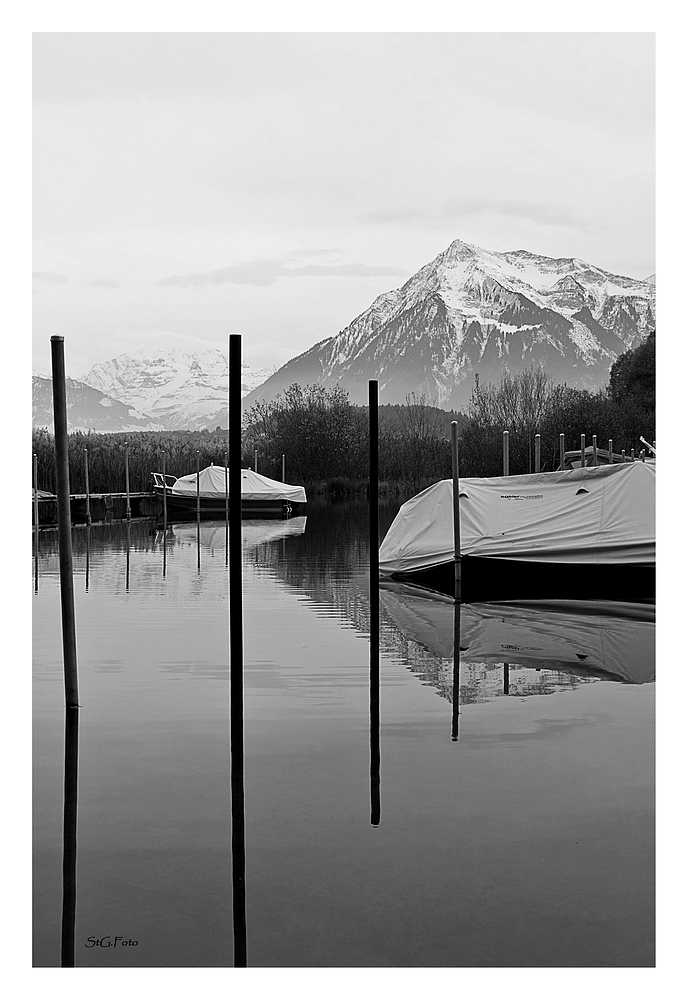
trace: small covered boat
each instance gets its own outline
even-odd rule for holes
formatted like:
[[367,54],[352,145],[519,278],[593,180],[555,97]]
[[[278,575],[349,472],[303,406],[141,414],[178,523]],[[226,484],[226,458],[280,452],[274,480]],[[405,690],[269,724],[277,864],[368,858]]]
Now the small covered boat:
[[[633,601],[654,599],[655,563],[655,464],[634,463],[496,478],[469,478],[460,480],[460,545],[463,601],[539,599],[547,598]],[[454,579],[453,489],[451,479],[434,484],[402,505],[379,550],[380,574],[410,581],[446,593],[453,593]]]
[[[159,498],[165,497],[168,509],[176,514],[195,514],[199,506],[202,515],[217,517],[226,515],[228,485],[225,467],[212,465],[198,472],[177,478],[152,472],[153,490]],[[303,513],[307,501],[304,487],[287,484],[267,478],[249,469],[241,469],[242,517],[251,518],[281,518]]]

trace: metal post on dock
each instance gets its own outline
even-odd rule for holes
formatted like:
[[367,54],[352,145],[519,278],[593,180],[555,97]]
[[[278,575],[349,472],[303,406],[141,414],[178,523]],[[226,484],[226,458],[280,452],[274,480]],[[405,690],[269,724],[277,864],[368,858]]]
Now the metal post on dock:
[[126,497],[126,519],[129,523],[131,519],[130,490],[129,467],[129,443],[125,442],[124,448],[125,452],[125,475]]
[[610,438],[608,441],[609,461],[609,465],[613,464],[614,460],[613,453],[613,439]]
[[559,449],[560,465],[559,467],[562,472],[565,468],[565,435],[562,433],[560,433],[559,438]]
[[87,525],[91,525],[92,521],[90,507],[90,495],[89,476],[88,453],[88,449],[84,447],[84,466],[85,482],[86,504],[86,521]]
[[379,433],[379,386],[377,380],[369,380],[369,552],[370,574],[369,590],[370,610],[370,774],[371,824],[377,828],[380,823],[380,700],[379,631]]
[[541,437],[540,433],[536,433],[535,437],[534,456],[535,473],[539,473],[541,470]]
[[509,476],[509,431],[504,429],[503,434],[503,476]]
[[593,434],[592,439],[592,466],[596,468],[598,464],[597,453],[597,436]]
[[586,456],[585,452],[586,444],[586,437],[583,432],[580,436],[580,445],[581,467],[582,469],[586,467]]
[[[458,457],[458,421],[451,421],[452,470],[453,520],[454,560],[454,601],[461,601],[462,578],[461,573],[460,520],[459,462]],[[508,442],[507,444],[507,471],[508,469]]]
[[231,845],[233,902],[234,967],[247,967],[246,920],[245,798],[244,777],[243,694],[242,524],[241,519],[241,334],[230,334],[229,339],[229,432],[228,440],[229,460],[229,570],[230,722]]
[[72,564],[68,437],[64,349],[64,337],[53,334],[51,341],[56,478],[57,483],[58,533],[64,672],[66,707],[71,708],[78,707],[77,655]]

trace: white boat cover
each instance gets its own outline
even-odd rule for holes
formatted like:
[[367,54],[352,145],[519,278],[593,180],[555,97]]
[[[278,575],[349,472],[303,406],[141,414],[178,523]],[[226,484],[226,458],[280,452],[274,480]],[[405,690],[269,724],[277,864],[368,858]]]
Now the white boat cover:
[[[496,478],[468,478],[460,480],[460,552],[467,556],[558,563],[631,564],[655,564],[655,464],[636,462],[591,468]],[[428,569],[454,560],[452,480],[445,480],[435,484],[403,504],[382,543],[379,554],[380,570],[382,574],[405,573]]]
[[[580,670],[612,675],[628,682],[639,684],[655,680],[655,623],[644,606],[619,605],[614,613],[600,614],[579,613],[573,604],[568,607],[522,607],[506,604],[461,605],[459,620],[461,662],[508,662],[536,668]],[[442,659],[453,659],[456,624],[454,603],[390,581],[379,589],[384,617],[407,639],[411,639]]]
[[[306,495],[303,487],[290,485],[269,479],[249,469],[241,469],[241,482],[242,500],[276,500],[281,499],[297,503],[306,503]],[[201,498],[215,499],[226,496],[226,488],[225,467],[213,465],[200,471],[198,475]],[[197,473],[192,473],[176,480],[171,493],[196,496],[197,488]]]

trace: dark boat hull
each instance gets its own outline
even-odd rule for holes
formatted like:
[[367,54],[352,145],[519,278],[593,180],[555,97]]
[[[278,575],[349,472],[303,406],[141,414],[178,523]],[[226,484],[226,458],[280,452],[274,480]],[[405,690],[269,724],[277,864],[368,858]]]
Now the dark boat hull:
[[[201,517],[224,518],[227,510],[226,498],[222,496],[214,497],[200,497],[200,505],[194,495],[184,496],[167,491],[166,495],[168,512],[174,516],[188,516],[195,517],[199,506]],[[305,513],[305,505],[281,499],[255,500],[246,500],[242,499],[242,518],[286,518]],[[162,505],[164,489],[155,486],[155,492]]]
[[[619,565],[578,563],[562,564],[464,556],[461,561],[461,599],[465,602],[531,600],[608,600],[634,602],[653,602],[655,598],[655,567],[651,565]],[[452,596],[454,592],[454,562],[448,562],[436,567],[411,573],[392,573],[392,579],[404,580]]]

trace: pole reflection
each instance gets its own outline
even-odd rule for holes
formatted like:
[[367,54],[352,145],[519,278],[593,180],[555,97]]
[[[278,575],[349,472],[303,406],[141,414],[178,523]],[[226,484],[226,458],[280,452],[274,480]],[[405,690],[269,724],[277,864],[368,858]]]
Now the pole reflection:
[[87,524],[86,531],[86,552],[85,575],[85,592],[88,593],[89,585],[90,561],[90,545],[91,529],[90,524]]
[[452,741],[457,742],[459,738],[460,710],[460,656],[461,652],[460,639],[461,617],[461,602],[457,599],[454,603],[454,642],[452,708],[452,722],[451,737]]
[[128,520],[126,523],[126,566],[125,585],[126,593],[129,593],[130,587],[130,546],[131,542],[130,529],[130,523]]
[[67,707],[65,711],[64,801],[63,830],[63,887],[61,933],[61,967],[74,967],[74,950],[76,915],[76,877],[77,841],[78,764],[79,707]]

